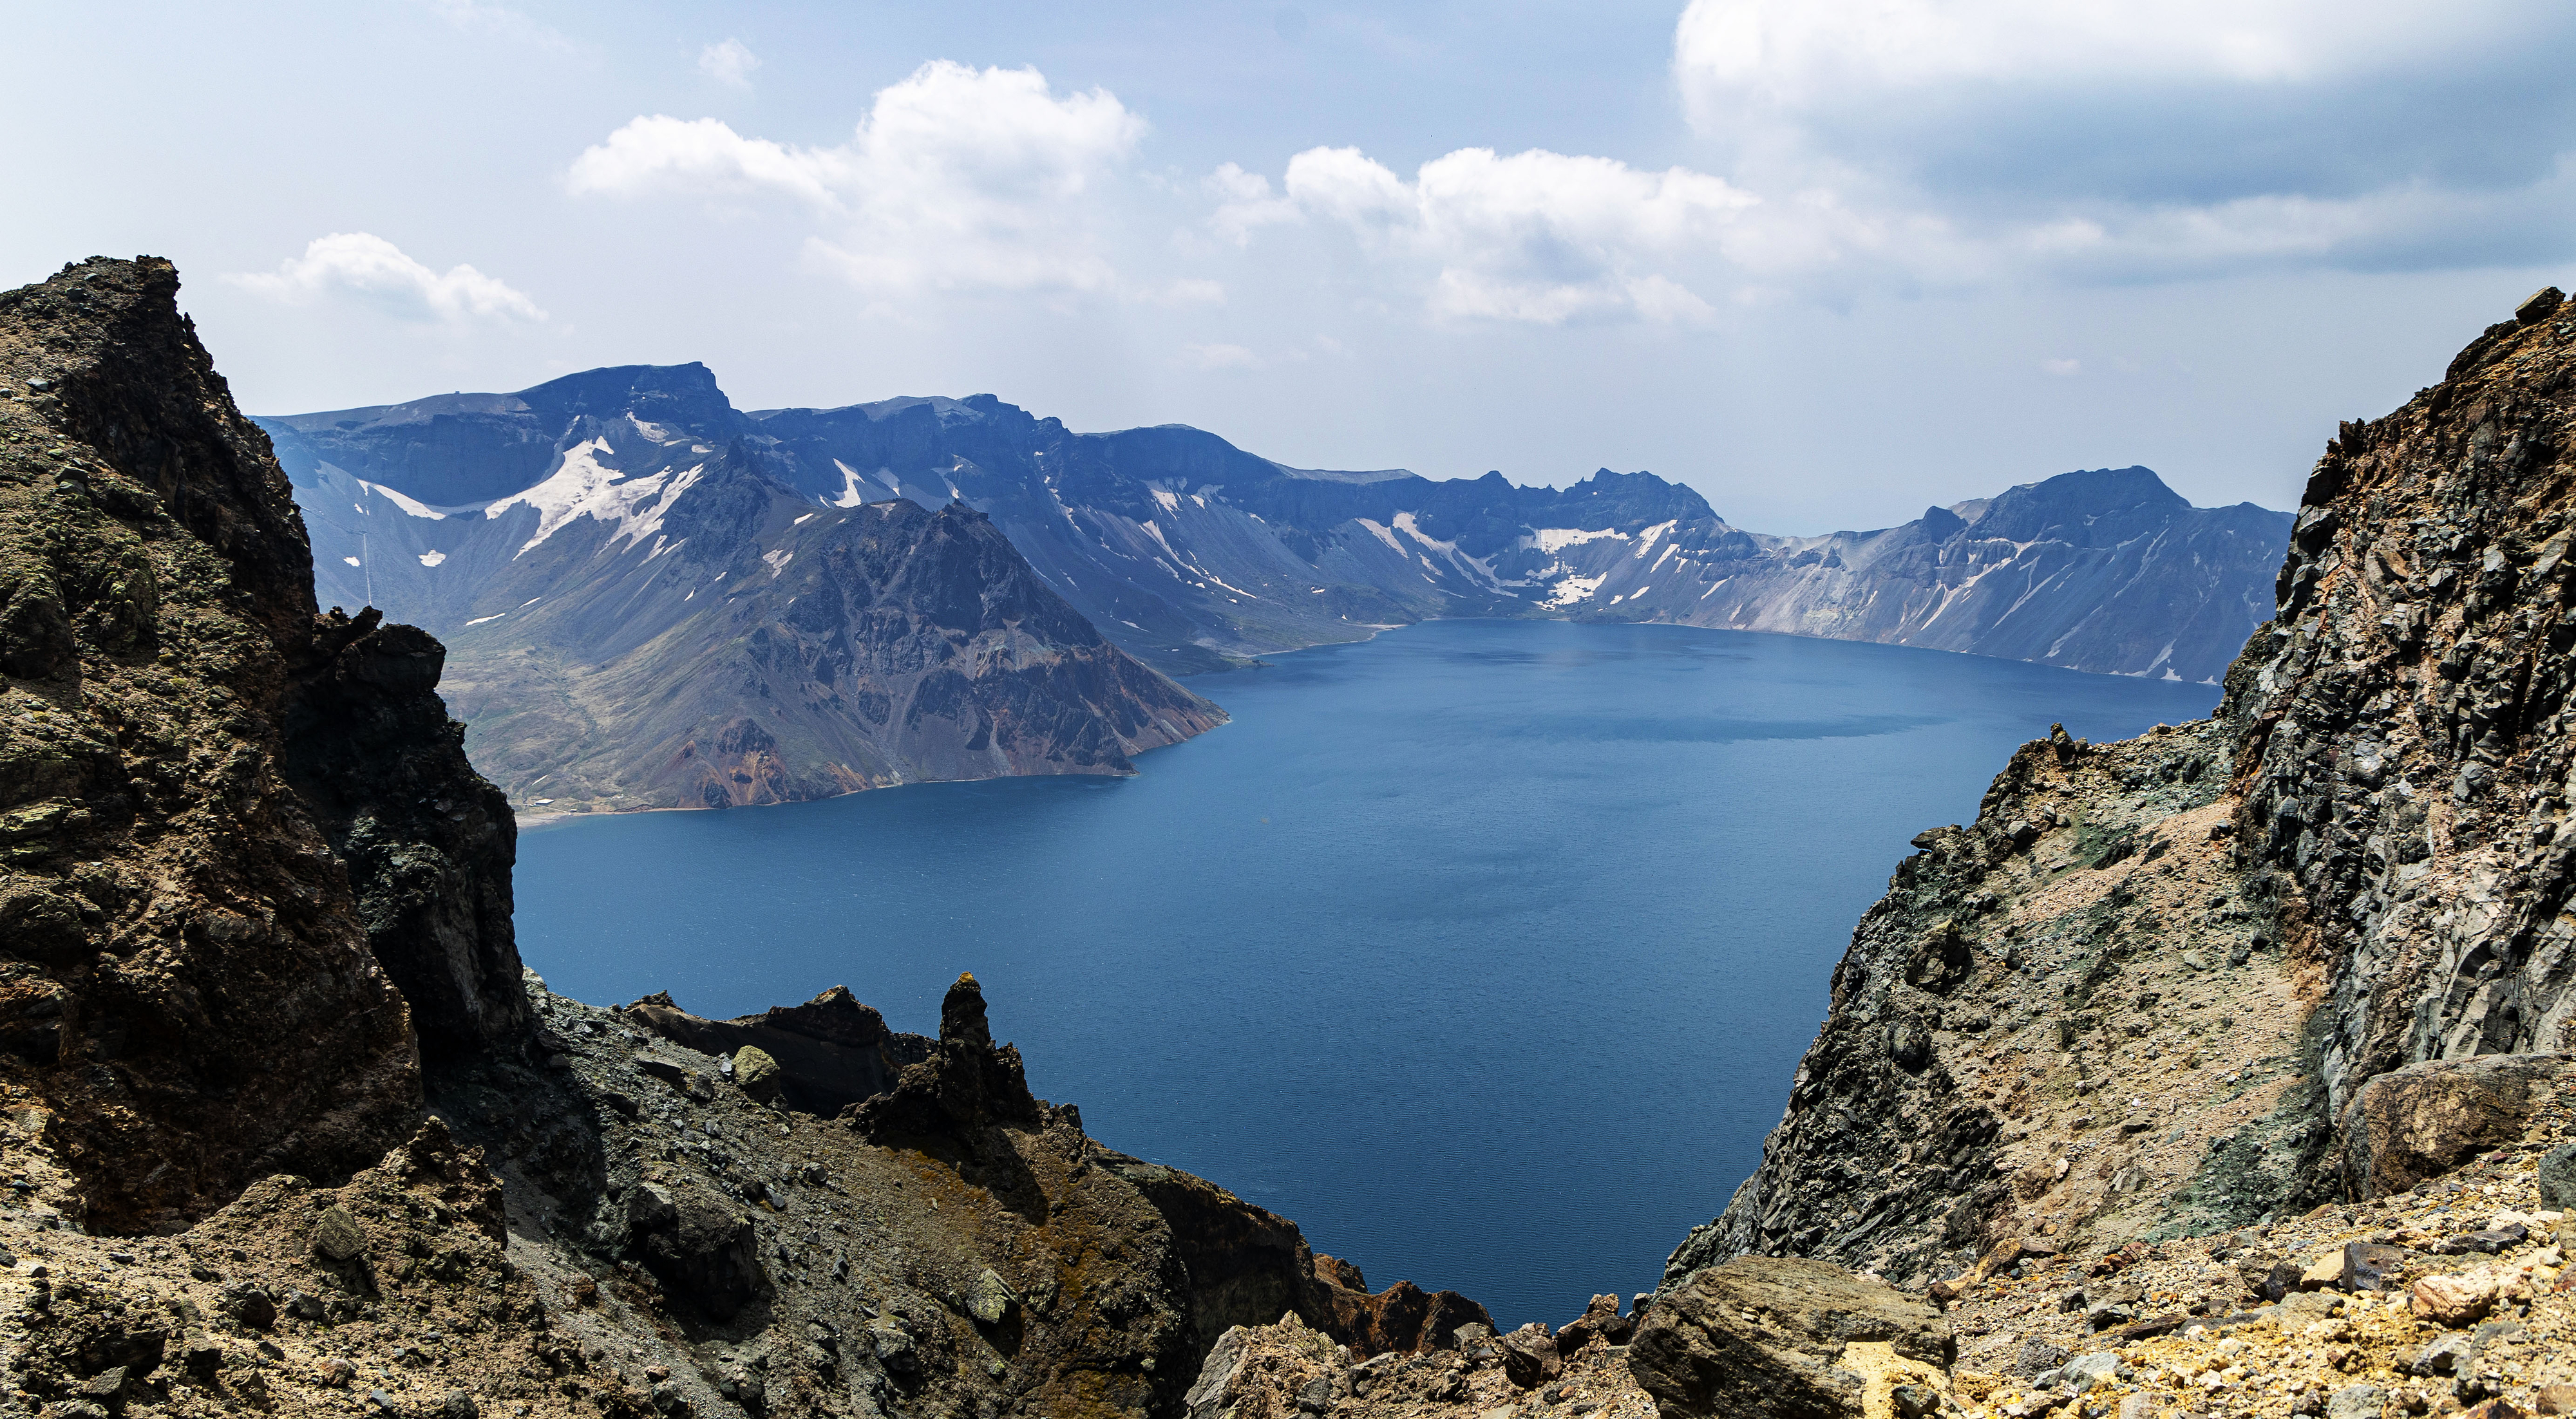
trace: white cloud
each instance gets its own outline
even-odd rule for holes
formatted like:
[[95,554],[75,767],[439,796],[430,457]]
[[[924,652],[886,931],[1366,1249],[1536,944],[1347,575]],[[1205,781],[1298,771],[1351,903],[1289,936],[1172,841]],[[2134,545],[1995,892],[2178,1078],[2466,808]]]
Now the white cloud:
[[1768,196],[1809,192],[1871,224],[1930,236],[1889,246],[1887,262],[1906,279],[1979,280],[2006,271],[2111,280],[2164,279],[2266,266],[2435,267],[2535,260],[2566,252],[2576,197],[2576,95],[2549,60],[2576,42],[2576,10],[2547,0],[2465,0],[2436,7],[2405,0],[2160,0],[2155,5],[2051,0],[1692,0],[1675,29],[1674,73],[1694,125],[1736,183]]
[[702,74],[723,84],[744,89],[751,87],[751,74],[761,65],[761,60],[737,39],[729,37],[720,42],[706,46],[698,56],[697,67]]
[[2049,358],[2041,362],[2042,371],[2050,375],[2060,377],[2072,377],[2081,373],[2082,366],[2080,360],[2072,358]]
[[229,275],[228,280],[246,289],[291,304],[308,304],[327,297],[349,297],[401,318],[462,323],[477,321],[544,321],[547,315],[525,294],[469,265],[459,264],[441,273],[419,262],[387,240],[367,233],[332,233],[311,241],[302,256],[284,260],[275,273]]
[[1056,96],[1036,69],[978,69],[938,60],[880,92],[849,142],[831,147],[797,147],[741,135],[719,120],[638,117],[577,157],[567,176],[572,193],[621,197],[676,196],[714,202],[782,195],[809,209],[819,228],[807,241],[808,257],[871,295],[889,299],[945,289],[1075,292],[1113,291],[1120,287],[1090,200],[1133,150],[1145,124],[1104,89]]
[[1597,318],[1693,321],[1707,317],[1711,306],[1688,281],[1731,250],[1741,265],[1765,261],[1764,240],[1745,220],[1759,200],[1720,178],[1678,167],[1659,172],[1636,170],[1614,160],[1533,150],[1507,156],[1482,148],[1462,149],[1421,165],[1410,182],[1355,148],[1313,148],[1291,158],[1278,196],[1265,178],[1228,165],[1209,177],[1209,186],[1228,198],[1209,220],[1216,233],[1241,243],[1262,226],[1313,218],[1346,227],[1371,253],[1424,268],[1429,307],[1437,315],[1550,324]]

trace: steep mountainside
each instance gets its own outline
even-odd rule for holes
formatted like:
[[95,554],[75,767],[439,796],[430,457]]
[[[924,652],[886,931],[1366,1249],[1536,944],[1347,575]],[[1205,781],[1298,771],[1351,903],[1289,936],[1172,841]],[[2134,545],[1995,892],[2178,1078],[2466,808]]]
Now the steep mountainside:
[[[960,500],[989,515],[1055,590],[1132,654],[1177,673],[1440,615],[1554,615],[1721,626],[1923,645],[2107,672],[2214,679],[2262,617],[2289,516],[2252,507],[2193,509],[2144,468],[2064,475],[1876,532],[1784,539],[1734,530],[1694,491],[1650,475],[1601,472],[1567,490],[1517,487],[1500,476],[1435,482],[1401,471],[1293,470],[1179,425],[1080,435],[992,398],[908,398],[842,408],[734,412],[703,365],[601,369],[509,395],[452,395],[400,405],[267,420],[321,539],[324,600],[385,606],[444,634],[513,606],[489,579],[518,543],[478,529],[479,521],[538,517],[531,505],[574,495],[562,482],[585,451],[636,480],[673,462],[636,446],[687,447],[686,460],[732,445],[817,506],[847,508],[901,496],[932,506]],[[595,490],[630,517],[686,490],[606,481]]]
[[90,262],[0,298],[0,837],[0,1073],[16,1149],[41,1149],[60,1162],[33,1194],[64,1217],[114,1231],[186,1226],[268,1172],[342,1172],[373,1160],[412,1128],[422,1094],[415,1023],[433,1048],[481,1047],[525,1021],[516,993],[475,988],[473,971],[507,958],[513,823],[497,796],[468,769],[435,693],[436,643],[374,622],[315,619],[306,536],[263,435],[240,416],[173,301],[177,277],[167,262]]
[[[169,263],[92,260],[0,300],[0,1072],[0,1411],[78,1419],[231,1413],[436,1416],[1170,1415],[1220,1332],[1287,1313],[1365,1352],[1435,1348],[1490,1317],[1465,1298],[1399,1284],[1370,1295],[1356,1267],[1312,1254],[1294,1225],[1202,1180],[1101,1147],[1073,1110],[1031,1096],[1017,1049],[994,1041],[971,976],[948,992],[937,1038],[898,1034],[845,990],[738,1022],[695,1019],[660,998],[609,1011],[556,996],[521,968],[510,926],[514,822],[437,699],[443,648],[419,629],[315,611],[305,531],[264,435],[240,416],[178,307]],[[1007,595],[1014,556],[978,515],[891,504],[836,513],[837,532],[781,549],[826,568],[810,585],[949,628],[984,604],[1016,635],[1079,621],[1058,602]],[[732,494],[765,518],[778,490],[742,481]],[[1038,655],[995,631],[991,658]]]
[[[764,474],[741,440],[713,444],[684,431],[730,413],[711,385],[664,390],[578,379],[548,386],[553,402],[499,417],[478,397],[433,401],[425,437],[376,449],[410,488],[437,499],[480,496],[513,479],[537,479],[484,502],[430,504],[305,462],[304,498],[319,525],[358,526],[322,591],[416,616],[450,641],[449,702],[468,722],[473,760],[522,802],[557,810],[711,807],[817,798],[904,782],[1019,774],[1132,772],[1129,754],[1181,740],[1223,722],[1222,711],[1123,654],[1038,578],[987,518],[958,503],[930,513],[907,500],[822,508]],[[286,437],[290,455],[338,447],[325,431]]]
[[[2272,619],[2244,648],[2214,719],[2107,746],[2059,738],[2027,746],[1996,781],[1973,824],[1928,831],[1861,925],[1833,981],[1832,1007],[1756,1175],[1672,1256],[1666,1284],[1731,1254],[1791,1252],[1922,1283],[2003,1246],[2047,1249],[2200,1233],[2274,1218],[2331,1196],[2378,1197],[2457,1164],[2519,1128],[2576,1044],[2576,844],[2567,840],[2576,632],[2576,327],[2552,289],[2469,345],[2438,384],[2384,419],[2344,425],[2311,476]],[[2409,1095],[2464,1090],[2453,1114],[2472,1121],[2400,1160],[2385,1140]]]

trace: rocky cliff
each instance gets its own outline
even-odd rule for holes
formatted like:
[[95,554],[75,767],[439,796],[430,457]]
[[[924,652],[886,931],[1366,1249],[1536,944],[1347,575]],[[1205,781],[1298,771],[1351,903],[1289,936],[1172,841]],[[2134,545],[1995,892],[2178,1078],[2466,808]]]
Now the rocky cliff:
[[[231,1412],[434,1415],[1170,1415],[1223,1328],[1292,1314],[1365,1352],[1452,1347],[1481,1307],[1403,1284],[1369,1295],[1356,1268],[1312,1255],[1294,1225],[1207,1182],[1101,1147],[1073,1110],[1030,1095],[1016,1049],[993,1039],[971,976],[949,993],[937,1038],[899,1034],[845,990],[739,1021],[700,1020],[661,997],[612,1011],[557,997],[519,967],[509,916],[514,821],[438,698],[444,648],[370,610],[316,616],[305,532],[265,436],[240,416],[177,305],[168,262],[91,260],[0,302],[0,1035],[0,1412],[84,1419]],[[1017,559],[977,514],[886,503],[787,546],[822,568],[807,586],[872,603],[935,666],[945,628],[989,612],[1013,634],[1069,611],[993,593]],[[1000,662],[1038,654],[1004,636],[977,650]],[[745,481],[734,495],[765,517],[775,492]]]
[[[63,1219],[108,1231],[165,1231],[188,1225],[273,1171],[345,1172],[373,1161],[412,1129],[422,1092],[412,1016],[397,981],[425,983],[419,1014],[442,1034],[502,1040],[523,1006],[476,999],[444,978],[446,956],[506,955],[510,820],[466,767],[411,642],[368,624],[316,622],[305,533],[263,435],[241,417],[174,302],[176,273],[163,261],[91,261],[0,298],[0,671],[0,833],[9,843],[0,877],[0,1025],[16,1167],[30,1148],[57,1161],[36,1195]],[[399,764],[349,763],[342,752],[389,725],[417,734]],[[447,793],[452,820],[407,798],[425,774]],[[499,943],[487,938],[480,894],[498,885]],[[338,777],[328,802],[299,791],[319,773]],[[389,927],[381,952],[371,949],[370,918]],[[321,735],[297,732],[319,714],[332,723]],[[365,860],[355,873],[341,863],[343,844]]]
[[[1755,1176],[1672,1256],[1667,1285],[1730,1255],[1774,1253],[1824,1258],[1918,1284],[1956,1275],[1996,1249],[2144,1242],[2265,1222],[2330,1198],[2395,1192],[2518,1134],[2575,1033],[2576,847],[2562,841],[2576,741],[2568,704],[2576,595],[2576,327],[2552,289],[2479,337],[2434,385],[2385,418],[2344,425],[2311,476],[2271,618],[2246,645],[2213,719],[2099,746],[2059,736],[2018,752],[1969,824],[1927,831],[1862,923],[1833,979],[1831,1009]],[[2458,1127],[2405,1167],[2376,1162],[2391,1131],[2371,1090],[2419,1091],[2401,1067],[2469,1060],[2444,1077],[2493,1128]]]
[[[451,395],[394,406],[267,419],[325,548],[319,568],[325,602],[384,605],[445,635],[512,610],[534,589],[486,592],[496,547],[517,548],[530,534],[474,535],[484,520],[528,518],[585,458],[635,479],[661,467],[651,449],[666,445],[693,460],[736,442],[815,507],[845,508],[900,497],[934,507],[961,500],[990,517],[1053,590],[1134,656],[1177,673],[1444,615],[1526,615],[1671,622],[1929,646],[2105,672],[2214,680],[2270,609],[2269,588],[2291,519],[2254,506],[2194,509],[2145,468],[2076,472],[1942,509],[1900,527],[1793,539],[1745,532],[1727,525],[1697,492],[1646,473],[1599,472],[1567,489],[1516,486],[1499,475],[1436,482],[1399,470],[1344,472],[1287,468],[1187,426],[1081,434],[990,397],[898,399],[838,408],[734,412],[703,365],[595,370],[508,395]],[[633,486],[621,497],[646,509],[664,492]]]

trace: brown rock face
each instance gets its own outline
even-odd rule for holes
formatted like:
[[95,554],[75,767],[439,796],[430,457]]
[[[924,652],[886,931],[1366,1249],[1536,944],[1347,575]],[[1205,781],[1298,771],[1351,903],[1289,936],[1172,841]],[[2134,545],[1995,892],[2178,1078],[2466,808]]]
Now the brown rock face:
[[[15,1051],[0,1069],[0,1093],[49,1117],[43,1139],[78,1179],[72,1205],[97,1229],[171,1229],[224,1204],[251,1178],[273,1170],[346,1175],[408,1133],[421,1101],[417,1059],[404,1000],[369,948],[365,918],[327,834],[331,821],[296,791],[302,745],[293,734],[317,660],[306,541],[285,480],[175,306],[176,273],[166,261],[90,262],[0,297],[0,663],[0,832],[10,841],[0,879],[0,1034]],[[436,706],[431,690],[400,679],[347,687],[349,704]]]
[[1667,1419],[1721,1415],[1737,1419],[1858,1419],[1875,1367],[1848,1353],[1853,1345],[1884,1345],[1902,1360],[1946,1371],[1957,1349],[1947,1321],[1931,1305],[1824,1263],[1801,1259],[1746,1257],[1698,1272],[1683,1285],[1666,1292],[1648,1313],[1629,1352],[1629,1367]]
[[2541,1107],[2567,1082],[2576,1081],[2576,1060],[2554,1055],[2494,1055],[2461,1060],[2427,1061],[2373,1077],[2356,1093],[2341,1122],[2344,1181],[2351,1196],[2369,1200],[2405,1190],[2466,1163],[2478,1152],[2519,1141]]

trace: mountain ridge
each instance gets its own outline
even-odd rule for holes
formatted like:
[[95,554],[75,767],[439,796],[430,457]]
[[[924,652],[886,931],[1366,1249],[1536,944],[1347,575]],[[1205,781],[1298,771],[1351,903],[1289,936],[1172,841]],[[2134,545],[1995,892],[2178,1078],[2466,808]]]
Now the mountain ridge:
[[[932,506],[962,499],[987,513],[1056,590],[1131,654],[1176,674],[1221,667],[1269,652],[1363,637],[1383,626],[1448,615],[1530,615],[1667,622],[1917,644],[2092,670],[2213,681],[2253,625],[2290,518],[2252,505],[2196,509],[2141,468],[2068,474],[1935,510],[1896,528],[1783,538],[1733,529],[1688,485],[1603,469],[1566,489],[1515,485],[1500,474],[1436,481],[1398,469],[1353,472],[1288,468],[1186,424],[1082,434],[989,396],[908,396],[840,407],[732,411],[704,364],[588,371],[510,395],[464,396],[263,420],[303,487],[336,474],[437,508],[450,493],[489,493],[511,479],[455,471],[476,456],[513,460],[514,479],[533,479],[532,443],[543,430],[614,404],[631,420],[720,445],[738,436],[768,472],[818,505],[843,506],[901,496]],[[436,630],[454,593],[397,560],[386,590],[324,559],[326,596],[384,595]],[[2143,476],[2160,496],[2097,509],[2069,501],[2112,471]],[[1996,505],[2055,516],[2005,537],[1975,530]],[[2102,542],[2092,530],[2100,514],[2139,511],[2125,541]],[[335,549],[371,534],[319,520]],[[410,555],[436,549],[387,518]]]

